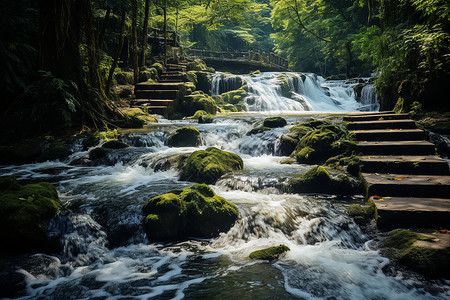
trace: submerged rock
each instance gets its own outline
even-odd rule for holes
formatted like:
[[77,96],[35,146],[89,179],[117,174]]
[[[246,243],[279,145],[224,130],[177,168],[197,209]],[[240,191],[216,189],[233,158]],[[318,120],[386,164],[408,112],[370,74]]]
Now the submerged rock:
[[21,186],[14,177],[0,177],[0,185],[2,189],[0,193],[0,232],[1,248],[7,251],[22,252],[33,250],[48,250],[53,245],[47,236],[46,231],[49,220],[55,216],[62,206],[55,188],[51,183],[44,182],[33,184],[29,184]]
[[357,180],[343,174],[340,174],[334,177],[330,175],[330,174],[326,168],[322,166],[316,166],[307,172],[297,177],[295,177],[289,180],[288,184],[291,190],[297,193],[321,193],[326,194],[347,195],[360,194],[362,190],[361,184]]
[[290,250],[287,246],[283,245],[278,245],[280,246],[276,246],[256,251],[252,252],[249,257],[250,259],[267,260],[273,260],[277,259],[282,255],[288,251],[290,251]]
[[227,173],[243,169],[243,161],[238,155],[218,149],[214,147],[210,147],[205,150],[196,151],[190,155],[185,166],[180,175],[181,180],[193,181],[195,182],[213,184],[223,175]]
[[283,127],[287,125],[287,121],[284,118],[280,117],[274,117],[270,118],[266,118],[264,121],[263,126],[271,128]]
[[143,225],[148,238],[152,241],[166,241],[184,239],[190,237],[208,238],[216,236],[221,232],[226,232],[232,227],[239,215],[237,207],[223,198],[215,194],[213,190],[208,186],[204,184],[196,184],[188,188],[173,191],[150,199],[143,207],[144,220]]
[[167,145],[174,147],[196,147],[200,145],[201,143],[200,133],[197,128],[191,127],[182,127],[173,132],[169,137],[167,141]]

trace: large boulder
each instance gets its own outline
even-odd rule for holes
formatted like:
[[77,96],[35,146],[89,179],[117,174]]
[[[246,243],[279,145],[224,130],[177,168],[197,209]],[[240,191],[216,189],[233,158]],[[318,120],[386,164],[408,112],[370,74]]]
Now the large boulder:
[[226,232],[231,228],[238,217],[238,210],[236,206],[223,198],[215,194],[213,190],[208,186],[204,184],[197,184],[188,188],[177,190],[152,198],[144,205],[143,209],[144,219],[143,223],[144,229],[148,237],[152,241],[167,241],[184,239],[190,237],[207,238],[216,236],[221,232]]
[[203,110],[210,114],[214,115],[217,111],[217,107],[216,103],[213,98],[201,91],[196,91],[191,94],[184,97],[180,107],[180,111],[186,116],[190,116],[194,115],[197,110]]
[[201,143],[200,133],[197,128],[191,127],[182,127],[173,132],[172,132],[167,141],[167,145],[174,147],[196,147],[200,145]]
[[283,127],[287,125],[287,121],[284,118],[280,117],[273,117],[269,118],[266,118],[264,121],[263,126],[271,128]]
[[21,186],[14,177],[0,177],[0,232],[1,248],[6,251],[20,252],[31,251],[46,251],[53,245],[46,232],[49,220],[55,216],[62,206],[55,188],[51,183],[44,182],[33,184],[29,184]]
[[288,183],[289,188],[294,192],[299,193],[315,193],[326,194],[345,195],[362,194],[362,187],[359,181],[344,174],[339,174],[332,176],[324,166],[316,166],[307,172],[296,177],[291,178]]
[[238,155],[218,149],[214,147],[210,147],[205,150],[196,151],[190,155],[185,166],[180,175],[181,180],[193,181],[195,182],[211,184],[215,183],[221,176],[227,173],[243,169],[243,161]]

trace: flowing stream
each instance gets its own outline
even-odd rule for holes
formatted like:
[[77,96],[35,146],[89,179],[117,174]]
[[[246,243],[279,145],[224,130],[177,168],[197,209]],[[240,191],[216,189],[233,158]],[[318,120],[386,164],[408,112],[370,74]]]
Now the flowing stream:
[[[124,133],[121,139],[132,147],[113,151],[100,165],[89,164],[87,151],[80,151],[78,140],[74,145],[74,153],[66,161],[54,161],[18,166],[1,166],[0,175],[15,175],[22,183],[42,181],[52,182],[56,186],[64,206],[63,213],[51,222],[51,235],[59,237],[62,251],[54,256],[45,256],[51,263],[34,272],[21,271],[28,276],[27,295],[24,299],[299,299],[443,299],[450,297],[450,287],[440,281],[427,281],[415,273],[407,272],[380,255],[373,237],[366,234],[346,213],[343,204],[351,202],[364,203],[362,197],[344,198],[324,195],[286,194],[283,188],[288,178],[306,172],[312,166],[297,164],[280,164],[285,157],[279,156],[279,136],[289,128],[279,128],[252,135],[246,135],[253,128],[262,124],[263,116],[254,114],[230,117],[217,117],[212,124],[196,124],[194,120],[170,121],[163,119],[157,124],[148,125],[142,131]],[[176,170],[155,171],[168,158],[174,155],[191,152],[213,146],[239,154],[244,160],[244,171],[222,177],[212,188],[216,193],[237,205],[241,214],[233,228],[214,239],[192,239],[177,243],[149,243],[141,227],[141,208],[148,199],[171,190],[187,187],[194,183],[179,181]],[[310,90],[321,90],[308,74],[303,87],[293,81],[293,87],[300,91],[312,109],[339,111],[357,108],[359,104],[350,103],[348,87],[329,85],[330,99],[320,94],[316,99]],[[169,132],[186,125],[198,127],[202,136],[202,145],[197,148],[171,148],[165,145]],[[251,261],[248,257],[251,252],[283,243],[291,249],[284,258],[273,262]],[[271,110],[291,110],[297,106],[287,100],[278,106],[266,106]],[[254,94],[258,96],[259,77],[272,77],[270,73],[255,77],[255,82],[247,81]],[[287,116],[288,122],[309,120],[309,117]]]

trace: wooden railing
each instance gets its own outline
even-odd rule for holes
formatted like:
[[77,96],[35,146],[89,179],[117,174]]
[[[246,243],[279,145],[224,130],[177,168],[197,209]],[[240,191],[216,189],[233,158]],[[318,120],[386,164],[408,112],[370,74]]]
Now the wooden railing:
[[[154,28],[149,28],[148,38],[151,40],[157,40],[161,41],[164,40],[164,32],[162,29]],[[179,36],[176,31],[171,31],[167,30],[167,38],[168,44],[173,45],[179,45],[180,40]]]
[[220,52],[187,48],[182,49],[187,55],[202,58],[209,58],[221,60],[238,60],[262,63],[286,69],[288,69],[288,60],[277,55],[271,52],[270,53],[249,51],[245,52]]

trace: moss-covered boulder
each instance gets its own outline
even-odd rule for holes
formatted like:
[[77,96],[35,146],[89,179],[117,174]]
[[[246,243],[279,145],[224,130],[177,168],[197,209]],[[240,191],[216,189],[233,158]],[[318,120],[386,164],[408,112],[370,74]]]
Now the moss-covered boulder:
[[117,83],[120,85],[126,85],[133,84],[133,72],[129,72],[119,71],[121,72],[116,72],[114,75],[115,78]]
[[213,184],[223,175],[227,173],[243,169],[243,161],[238,155],[218,149],[214,147],[210,147],[205,150],[196,151],[190,155],[187,162],[180,175],[180,179],[183,180],[192,181],[202,183]]
[[186,82],[192,82],[195,86],[198,82],[196,71],[189,71],[184,73],[183,74],[183,81]]
[[151,68],[157,69],[156,70],[158,74],[158,76],[162,75],[163,71],[164,73],[164,68],[162,64],[160,63],[155,63],[151,65]]
[[447,242],[439,243],[440,239],[436,236],[421,234],[407,230],[402,230],[398,229],[390,232],[384,242],[384,246],[391,248],[382,250],[388,253],[394,260],[408,268],[416,271],[432,278],[438,278],[443,277],[449,279],[450,277],[450,247],[448,247],[448,238],[445,235],[441,238],[446,238]]
[[208,69],[205,63],[205,62],[200,59],[196,59],[192,61],[187,63],[186,66],[188,71],[204,71]]
[[294,126],[289,129],[291,133],[294,133],[300,138],[307,134],[309,132],[313,130],[311,127],[301,125],[297,125],[295,126]]
[[50,241],[46,234],[49,220],[55,216],[62,206],[55,188],[51,183],[44,182],[33,184],[29,184],[21,186],[14,177],[0,177],[0,184],[1,188],[0,193],[0,241],[1,239],[0,248],[6,251],[22,252],[34,250],[38,251],[49,250],[49,247],[54,246]]
[[133,117],[137,118],[141,120],[145,123],[158,123],[158,121],[156,117],[152,115],[145,111],[144,111],[140,108],[134,107],[136,108],[130,108],[125,110],[125,115],[130,118]]
[[238,112],[238,111],[237,107],[232,104],[224,104],[223,106],[222,104],[222,109],[226,112]]
[[295,149],[299,141],[298,136],[296,133],[291,132],[286,134],[282,134],[279,139],[279,150],[281,155],[284,156],[289,156]]
[[217,106],[213,98],[201,91],[196,91],[191,94],[184,97],[182,102],[180,106],[180,112],[187,116],[192,116],[195,112],[199,110],[203,110],[212,115],[216,114],[217,110]]
[[360,159],[359,156],[354,155],[350,155],[342,154],[341,155],[335,156],[328,159],[325,163],[326,166],[337,170],[341,170],[345,171],[351,175],[356,176],[358,176],[361,170],[362,164]]
[[172,132],[168,138],[167,143],[169,146],[176,147],[196,147],[200,145],[201,143],[201,139],[199,130],[193,127],[184,127],[180,128],[173,132]]
[[180,170],[185,166],[188,158],[190,154],[178,154],[162,160],[158,161],[154,166],[154,170],[155,172],[162,171],[166,171],[172,169],[179,171]]
[[279,86],[281,94],[284,97],[290,98],[291,96],[291,92],[289,83],[287,78],[286,75],[282,74],[278,76],[277,77],[277,85]]
[[277,259],[282,255],[291,250],[287,246],[283,245],[278,245],[280,246],[276,246],[252,252],[249,256],[250,259],[263,260],[267,260],[271,261]]
[[263,126],[271,128],[283,127],[287,125],[287,121],[283,118],[281,117],[273,117],[269,118],[266,118],[263,123]]
[[372,200],[369,200],[365,206],[357,204],[353,204],[349,205],[346,209],[348,214],[354,219],[356,223],[360,225],[364,225],[369,223],[373,220],[377,220],[378,216],[377,211],[375,204]]
[[159,74],[157,69],[152,67],[150,68],[141,68],[141,70],[139,72],[139,76],[138,78],[139,82],[155,81],[159,80]]
[[52,160],[55,160],[67,158],[71,153],[72,155],[71,145],[61,140],[50,140],[40,144],[39,154],[36,160],[40,162]]
[[204,184],[197,184],[188,188],[177,190],[152,198],[144,205],[143,209],[144,219],[143,223],[144,229],[148,237],[152,241],[163,241],[180,240],[191,237],[208,238],[216,236],[221,232],[226,232],[232,227],[239,215],[237,207],[223,198],[215,194],[213,190],[208,186]]
[[121,149],[130,147],[130,146],[118,140],[112,140],[105,142],[102,146],[103,148],[110,149]]
[[119,85],[116,87],[116,91],[120,98],[127,99],[131,98],[133,92],[132,89],[132,85]]
[[241,88],[224,93],[221,94],[222,98],[222,99],[224,102],[232,104],[236,104],[244,100],[247,95],[247,92],[245,88],[243,87],[241,87]]
[[345,195],[362,194],[362,186],[360,182],[353,178],[341,173],[332,176],[326,168],[322,166],[316,166],[307,172],[296,177],[291,178],[288,183],[289,188],[294,192],[299,193],[315,193],[326,194]]
[[213,123],[214,119],[209,115],[201,115],[198,119],[198,123],[201,124],[206,124]]
[[270,128],[263,126],[259,126],[261,127],[257,127],[252,129],[248,132],[245,134],[248,136],[256,134],[264,133],[263,132],[271,130]]

